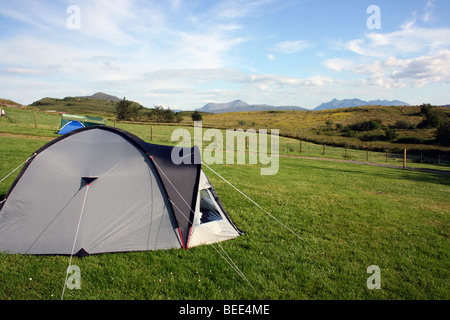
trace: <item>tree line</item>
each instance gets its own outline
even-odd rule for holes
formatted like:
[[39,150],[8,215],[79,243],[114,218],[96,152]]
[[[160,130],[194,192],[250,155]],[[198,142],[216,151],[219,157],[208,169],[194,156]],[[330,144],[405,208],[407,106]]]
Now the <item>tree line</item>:
[[117,120],[132,121],[147,121],[167,123],[177,123],[181,122],[184,118],[180,114],[175,112],[168,107],[167,109],[160,105],[154,105],[154,108],[146,108],[138,103],[128,100],[125,97],[117,103],[116,108],[115,114]]
[[436,129],[436,142],[441,145],[450,146],[450,119],[449,115],[441,110],[436,108],[430,104],[421,104],[421,114],[423,118],[422,122],[418,124],[418,128],[432,128]]

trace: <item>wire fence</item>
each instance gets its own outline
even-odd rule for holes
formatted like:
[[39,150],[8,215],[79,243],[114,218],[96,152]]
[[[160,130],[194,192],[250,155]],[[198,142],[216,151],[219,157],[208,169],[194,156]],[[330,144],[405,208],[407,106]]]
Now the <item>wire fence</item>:
[[406,152],[398,153],[388,151],[384,152],[354,149],[317,144],[298,140],[286,141],[280,141],[279,148],[280,154],[297,155],[315,157],[324,157],[328,158],[349,160],[366,162],[385,163],[398,165],[402,165],[405,161],[407,165],[414,166],[419,166],[429,164],[446,166],[450,166],[450,156],[448,153],[435,151],[425,152],[420,152],[409,151],[406,147]]
[[[278,150],[281,155],[320,157],[367,162],[384,163],[396,165],[402,165],[405,159],[405,154],[403,153],[373,151],[347,148],[320,144],[280,136],[278,144]],[[194,145],[195,136],[193,128],[180,125],[174,125],[170,126],[149,124],[145,125],[141,125],[122,123],[116,123],[117,127],[130,131],[146,141],[157,143],[170,144],[174,145],[180,142],[177,140],[172,140],[172,135],[175,129],[182,129],[187,134],[182,138],[191,142],[190,146]],[[406,165],[418,167],[429,165],[442,165],[443,169],[450,168],[450,154],[433,150],[421,153],[406,151]],[[223,136],[223,142],[222,149],[226,151],[226,133],[221,129]],[[267,138],[267,153],[271,152],[270,138]],[[249,141],[247,138],[245,148],[248,153],[249,147]],[[203,147],[209,145],[211,141],[203,141]],[[180,138],[175,134],[175,139]],[[213,146],[217,147],[217,143]],[[209,130],[205,127],[204,130]]]

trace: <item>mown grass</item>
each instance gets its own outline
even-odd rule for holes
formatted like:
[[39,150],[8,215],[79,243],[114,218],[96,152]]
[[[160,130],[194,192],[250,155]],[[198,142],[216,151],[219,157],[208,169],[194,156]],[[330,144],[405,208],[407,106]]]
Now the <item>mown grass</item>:
[[[301,237],[300,239],[246,199],[206,168],[206,172],[233,220],[246,235],[220,244],[251,283],[244,281],[215,250],[221,247],[204,246],[183,250],[171,250],[97,255],[73,259],[71,264],[81,267],[81,290],[65,290],[64,299],[246,299],[440,299],[445,300],[450,298],[449,282],[450,188],[450,176],[354,164],[282,157],[278,174],[271,176],[260,176],[260,165],[211,165],[214,169]],[[61,299],[69,256],[35,256],[0,254],[0,299]],[[0,136],[0,177],[5,176],[47,141],[32,138]],[[369,275],[366,271],[371,264],[381,268],[381,290],[369,290],[365,284]],[[0,184],[0,196],[5,195],[14,178],[15,174]],[[147,127],[137,127],[133,132],[144,136],[148,134]]]

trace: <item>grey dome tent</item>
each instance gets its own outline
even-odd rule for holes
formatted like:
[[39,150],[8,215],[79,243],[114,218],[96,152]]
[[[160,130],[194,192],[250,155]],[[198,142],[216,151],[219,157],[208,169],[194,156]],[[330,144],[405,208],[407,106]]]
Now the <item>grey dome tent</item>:
[[[143,251],[176,248],[184,248],[226,240],[239,236],[242,232],[233,224],[201,166],[193,161],[199,151],[197,147],[183,148],[150,144],[123,130],[105,126],[92,126],[73,131],[50,142],[32,155],[14,182],[0,207],[0,251],[19,254],[73,254],[79,256],[111,252]],[[191,164],[174,164],[170,157],[174,148],[191,158]]]

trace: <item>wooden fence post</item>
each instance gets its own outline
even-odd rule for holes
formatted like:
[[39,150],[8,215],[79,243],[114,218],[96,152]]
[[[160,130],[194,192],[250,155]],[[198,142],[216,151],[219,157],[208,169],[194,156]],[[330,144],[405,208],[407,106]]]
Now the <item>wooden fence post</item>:
[[406,169],[406,165],[407,159],[406,161],[407,154],[407,150],[405,147],[404,152],[403,167],[403,169]]
[[325,143],[323,146],[323,155],[325,155]]
[[151,125],[151,136],[150,139],[151,137],[150,141],[153,141],[153,125]]
[[35,121],[35,128],[37,128],[37,114],[36,109],[34,113]]
[[299,153],[302,153],[302,140],[300,140],[299,143]]

